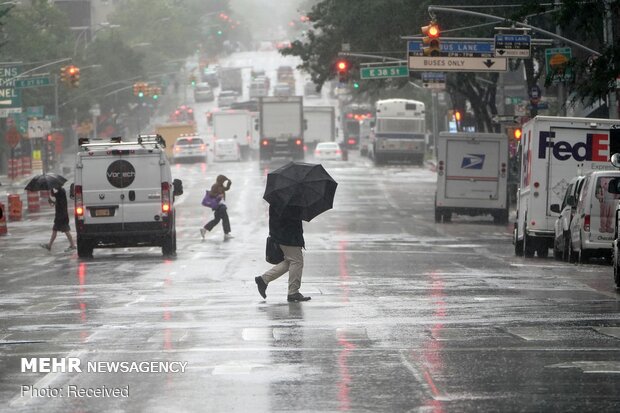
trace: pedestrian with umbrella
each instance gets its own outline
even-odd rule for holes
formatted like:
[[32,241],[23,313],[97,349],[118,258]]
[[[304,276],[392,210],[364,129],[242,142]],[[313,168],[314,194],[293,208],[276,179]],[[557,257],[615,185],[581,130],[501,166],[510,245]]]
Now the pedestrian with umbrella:
[[299,291],[301,284],[304,262],[302,248],[305,248],[302,220],[308,222],[323,212],[332,208],[337,183],[333,179],[320,164],[311,164],[299,162],[290,163],[268,174],[266,188],[263,198],[270,204],[269,211],[269,235],[281,250],[283,254],[283,260],[260,276],[254,277],[260,295],[265,298],[268,284],[289,271],[289,276],[287,302],[309,301],[311,297],[302,295]]
[[51,173],[44,174],[35,176],[28,184],[25,189],[29,191],[33,191],[50,190],[52,197],[48,201],[55,206],[55,214],[51,237],[49,243],[40,244],[41,247],[50,251],[59,231],[64,233],[71,245],[65,250],[66,252],[77,249],[70,231],[68,209],[68,204],[66,192],[61,186],[66,182],[65,178],[59,175]]

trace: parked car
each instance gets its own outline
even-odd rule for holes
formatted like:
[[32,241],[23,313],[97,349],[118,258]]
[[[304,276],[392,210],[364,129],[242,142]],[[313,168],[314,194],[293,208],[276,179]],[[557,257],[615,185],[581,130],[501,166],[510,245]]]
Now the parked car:
[[316,160],[342,160],[343,158],[342,151],[339,145],[335,142],[319,142],[316,147],[314,153]]
[[291,96],[292,94],[291,88],[290,88],[289,84],[285,83],[279,83],[275,85],[273,93],[274,96]]
[[237,101],[239,94],[235,91],[229,90],[225,90],[220,92],[218,96],[217,104],[219,108],[226,107],[230,107],[231,104]]
[[615,213],[620,194],[611,193],[608,189],[610,181],[614,178],[620,178],[620,171],[592,171],[584,175],[584,180],[574,216],[570,226],[571,241],[569,245],[570,259],[585,262],[595,256],[611,257],[612,251],[612,243],[614,239],[615,223]]
[[551,211],[560,214],[555,223],[554,228],[555,232],[553,249],[554,257],[565,261],[570,261],[569,247],[570,241],[570,227],[575,211],[584,180],[584,176],[578,176],[571,180],[566,190],[561,204],[553,204],[549,207]]
[[235,139],[219,139],[215,142],[214,149],[214,160],[219,162],[220,161],[241,161],[241,152],[238,144]]
[[194,101],[199,102],[205,101],[210,102],[214,100],[214,95],[213,91],[211,87],[208,83],[204,82],[203,83],[199,83],[195,86],[194,91]]
[[219,79],[217,74],[217,70],[211,68],[206,70],[202,76],[203,81],[208,83],[210,86],[214,88],[219,86]]
[[207,158],[207,145],[204,139],[198,136],[181,136],[174,142],[172,160],[175,162],[186,161],[192,161],[205,162]]

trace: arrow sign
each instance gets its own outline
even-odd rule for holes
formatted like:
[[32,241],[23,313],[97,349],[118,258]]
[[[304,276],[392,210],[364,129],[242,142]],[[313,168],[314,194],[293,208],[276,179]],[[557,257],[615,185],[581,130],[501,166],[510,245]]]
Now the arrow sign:
[[409,70],[436,71],[446,72],[451,71],[476,72],[496,72],[507,71],[507,58],[487,58],[465,57],[435,57],[409,56]]

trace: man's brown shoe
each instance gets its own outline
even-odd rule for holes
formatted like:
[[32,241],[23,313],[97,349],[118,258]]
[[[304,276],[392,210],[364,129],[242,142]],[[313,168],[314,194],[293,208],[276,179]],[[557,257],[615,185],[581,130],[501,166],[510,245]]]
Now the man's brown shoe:
[[307,301],[311,300],[311,297],[307,296],[303,296],[300,292],[290,295],[287,296],[287,301],[290,302],[298,302]]

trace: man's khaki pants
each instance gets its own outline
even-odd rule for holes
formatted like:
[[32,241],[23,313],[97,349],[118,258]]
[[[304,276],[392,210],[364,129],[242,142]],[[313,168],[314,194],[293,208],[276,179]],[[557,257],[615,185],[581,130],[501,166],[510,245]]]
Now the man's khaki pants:
[[303,269],[303,257],[302,248],[297,246],[293,246],[279,245],[284,254],[284,261],[276,265],[266,272],[264,273],[262,277],[266,284],[278,278],[288,271],[289,275],[288,295],[290,295],[298,293],[300,288]]

